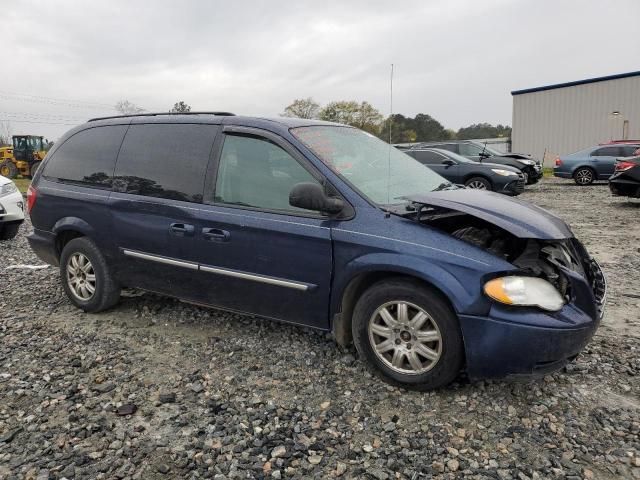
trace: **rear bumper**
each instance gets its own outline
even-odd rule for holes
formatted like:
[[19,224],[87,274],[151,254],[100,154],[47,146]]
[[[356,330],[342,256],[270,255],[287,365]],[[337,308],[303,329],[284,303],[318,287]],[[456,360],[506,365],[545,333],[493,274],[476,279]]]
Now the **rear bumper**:
[[640,182],[622,178],[614,176],[609,179],[609,188],[612,194],[618,196],[632,197],[636,198],[640,198]]
[[27,239],[31,248],[41,260],[51,265],[58,266],[59,262],[58,253],[55,244],[55,236],[53,233],[41,230],[34,229],[32,233],[27,236]]
[[553,171],[553,175],[554,177],[565,178],[572,178],[572,172],[563,171],[561,170],[556,170],[555,167]]

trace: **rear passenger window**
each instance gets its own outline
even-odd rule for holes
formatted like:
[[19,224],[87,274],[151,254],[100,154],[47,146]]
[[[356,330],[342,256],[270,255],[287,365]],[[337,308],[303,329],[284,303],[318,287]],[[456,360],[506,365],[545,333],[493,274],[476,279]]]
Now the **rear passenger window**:
[[119,154],[114,179],[114,190],[119,192],[191,202],[202,202],[205,174],[214,139],[219,127],[215,125],[191,124],[146,124],[130,126]]
[[112,125],[92,128],[78,132],[63,143],[54,153],[52,158],[47,161],[43,173],[45,178],[102,188],[111,188],[112,180],[117,154],[127,127],[123,125]]

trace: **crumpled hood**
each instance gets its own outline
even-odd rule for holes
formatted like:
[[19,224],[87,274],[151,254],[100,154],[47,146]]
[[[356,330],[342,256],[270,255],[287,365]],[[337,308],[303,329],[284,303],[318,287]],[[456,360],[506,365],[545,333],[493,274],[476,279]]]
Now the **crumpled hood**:
[[563,220],[547,211],[530,203],[496,193],[470,189],[458,189],[433,192],[405,197],[410,200],[430,206],[446,208],[451,210],[465,213],[487,221],[503,229],[520,238],[527,238],[545,240],[559,240],[573,237],[573,233]]

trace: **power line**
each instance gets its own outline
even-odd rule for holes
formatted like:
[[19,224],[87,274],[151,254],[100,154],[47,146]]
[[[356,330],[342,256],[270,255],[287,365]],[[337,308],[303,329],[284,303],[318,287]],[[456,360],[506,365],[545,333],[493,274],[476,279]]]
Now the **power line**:
[[85,116],[72,116],[64,114],[54,114],[34,112],[16,112],[0,111],[0,115],[1,115],[18,119],[27,119],[32,120],[36,119],[51,120],[84,121],[88,118]]
[[70,123],[54,122],[42,121],[20,120],[4,118],[0,118],[0,121],[5,121],[15,123],[22,123],[37,124],[60,125],[74,126],[78,125],[84,122]]
[[59,98],[24,94],[2,91],[0,91],[0,98],[22,101],[41,103],[58,104],[63,104],[72,105],[78,108],[83,108],[106,107],[113,109],[114,105],[103,103],[72,99],[65,99]]

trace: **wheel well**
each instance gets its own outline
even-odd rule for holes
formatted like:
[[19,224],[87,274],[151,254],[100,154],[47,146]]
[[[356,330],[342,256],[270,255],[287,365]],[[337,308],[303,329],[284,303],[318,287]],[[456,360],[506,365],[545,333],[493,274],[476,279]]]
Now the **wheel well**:
[[577,172],[582,169],[586,169],[590,170],[595,176],[595,169],[591,166],[585,165],[581,165],[573,170],[572,176],[575,176],[576,172]]
[[464,183],[473,178],[482,178],[488,181],[491,186],[493,187],[493,183],[490,178],[482,174],[468,174],[464,179]]
[[345,348],[352,343],[352,333],[351,333],[353,313],[358,300],[366,290],[375,284],[384,280],[395,279],[407,280],[415,283],[420,286],[429,288],[439,294],[442,298],[451,308],[455,313],[455,309],[447,296],[436,286],[429,282],[414,276],[395,272],[383,271],[369,272],[361,274],[352,279],[344,291],[342,297],[340,305],[340,311],[333,318],[332,330],[337,343]]
[[85,236],[84,234],[75,230],[66,230],[61,232],[56,236],[55,243],[56,251],[58,259],[59,258],[64,248],[68,242],[76,238]]

